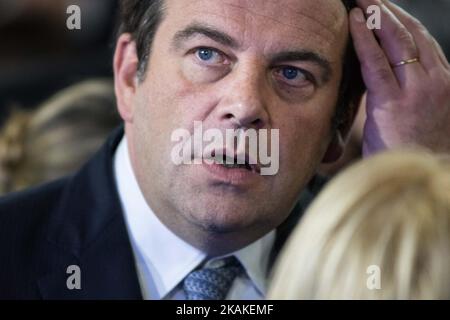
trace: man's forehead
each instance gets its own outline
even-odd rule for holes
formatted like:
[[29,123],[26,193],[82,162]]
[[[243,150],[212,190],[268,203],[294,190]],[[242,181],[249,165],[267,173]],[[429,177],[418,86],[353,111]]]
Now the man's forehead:
[[347,31],[347,17],[345,8],[341,1],[333,0],[222,0],[218,1],[204,0],[166,0],[167,10],[171,20],[176,19],[182,24],[193,20],[228,30],[234,30],[233,34],[238,36],[238,41],[244,45],[249,45],[259,39],[269,43],[294,43],[309,46],[312,42],[316,47],[324,49],[323,55],[330,48],[345,42]]

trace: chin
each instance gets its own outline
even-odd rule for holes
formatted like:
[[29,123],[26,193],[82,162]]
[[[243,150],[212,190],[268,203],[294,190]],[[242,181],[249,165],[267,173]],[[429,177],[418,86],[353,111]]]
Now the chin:
[[261,223],[261,218],[255,211],[255,206],[251,209],[237,208],[235,206],[225,207],[217,207],[211,210],[205,211],[205,207],[201,208],[197,205],[189,211],[188,218],[189,221],[197,226],[210,233],[219,234],[225,234],[239,232],[252,227]]
[[238,232],[242,230],[242,227],[234,224],[224,223],[217,223],[209,221],[205,222],[206,223],[201,224],[201,228],[205,231],[211,234],[222,235],[230,234]]

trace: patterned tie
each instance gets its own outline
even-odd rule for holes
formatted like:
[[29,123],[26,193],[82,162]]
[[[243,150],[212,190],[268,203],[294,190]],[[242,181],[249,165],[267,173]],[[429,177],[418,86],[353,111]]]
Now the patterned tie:
[[213,261],[202,268],[192,272],[185,278],[183,285],[187,300],[224,300],[234,280],[243,270],[242,266],[235,257],[229,257],[219,260]]

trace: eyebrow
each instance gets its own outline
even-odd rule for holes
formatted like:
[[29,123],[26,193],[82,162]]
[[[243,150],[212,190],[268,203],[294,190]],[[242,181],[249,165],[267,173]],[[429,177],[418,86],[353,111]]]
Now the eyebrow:
[[174,37],[172,42],[175,48],[181,47],[182,43],[196,36],[201,35],[205,36],[225,46],[235,49],[239,48],[238,41],[233,38],[225,33],[213,27],[206,25],[197,23],[193,23],[182,30],[177,32]]
[[[237,40],[224,32],[205,24],[194,22],[186,27],[186,28],[176,33],[173,38],[172,45],[176,48],[182,47],[183,42],[187,41],[196,36],[200,35],[205,36],[219,43],[232,49],[238,49],[240,46]],[[302,61],[311,62],[319,66],[322,70],[322,74],[321,79],[323,83],[328,82],[332,74],[332,70],[330,62],[325,58],[316,52],[308,50],[297,50],[295,51],[289,51],[277,53],[270,59],[272,65],[291,62],[297,62]]]

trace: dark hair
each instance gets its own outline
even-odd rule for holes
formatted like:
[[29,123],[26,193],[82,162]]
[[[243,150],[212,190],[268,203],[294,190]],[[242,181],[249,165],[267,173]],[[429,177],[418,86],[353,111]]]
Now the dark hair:
[[[123,0],[121,3],[121,25],[119,30],[119,34],[126,33],[130,33],[136,42],[137,52],[139,62],[138,71],[138,77],[141,81],[144,79],[154,36],[158,27],[163,19],[164,15],[164,0]],[[333,128],[336,129],[349,124],[350,120],[356,111],[359,102],[365,88],[363,83],[358,60],[354,50],[352,41],[349,41],[347,47],[344,59],[343,74],[339,92],[339,96],[335,115],[333,121]],[[355,0],[342,0],[348,12],[356,6]]]
[[145,74],[152,45],[155,34],[163,18],[163,10],[164,0],[124,0],[120,2],[121,12],[121,24],[119,30],[119,35],[125,33],[130,33],[136,43],[136,46],[139,63],[138,70],[138,76],[140,80],[144,79]]

